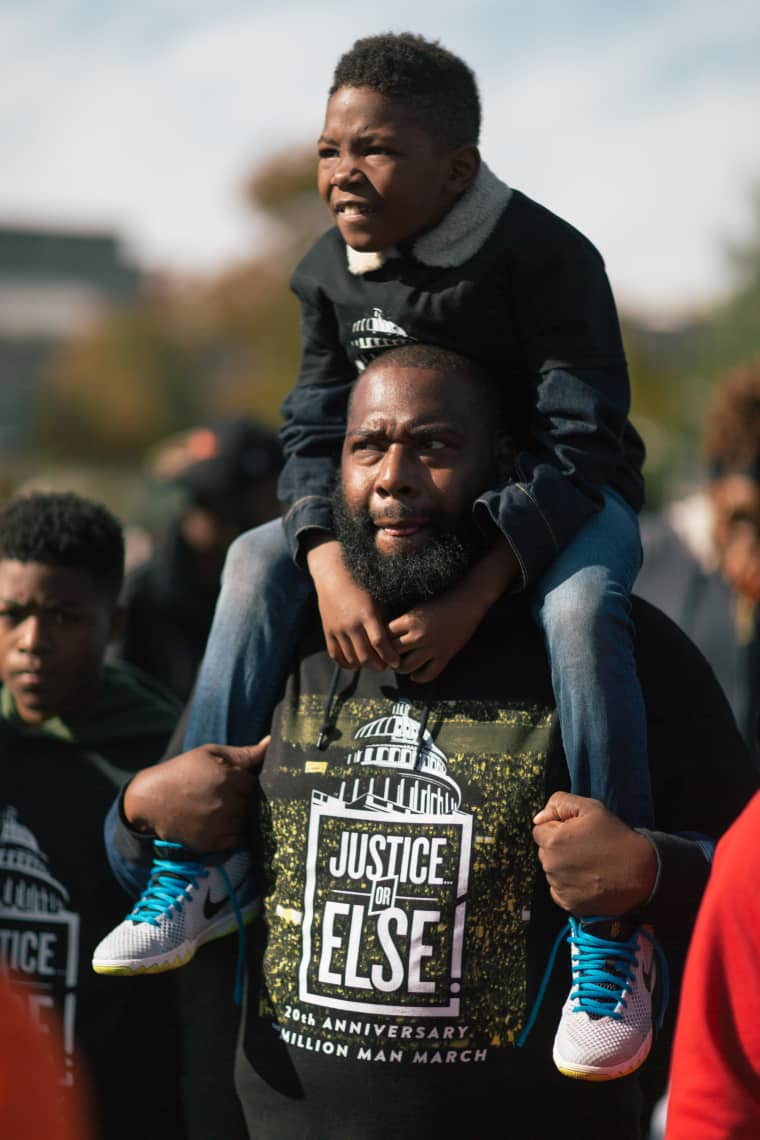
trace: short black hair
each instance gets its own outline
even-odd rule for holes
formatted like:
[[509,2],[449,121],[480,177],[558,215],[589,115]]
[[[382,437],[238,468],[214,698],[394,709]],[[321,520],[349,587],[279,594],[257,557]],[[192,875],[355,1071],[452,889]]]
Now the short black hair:
[[402,368],[434,369],[470,382],[479,399],[481,413],[489,429],[503,433],[509,433],[505,412],[505,388],[503,382],[480,363],[462,354],[441,346],[415,343],[411,343],[386,350],[374,358],[365,371],[390,364]]
[[96,589],[110,601],[116,602],[124,578],[124,538],[121,525],[106,507],[71,492],[35,492],[14,497],[0,511],[0,559],[72,568],[89,574]]
[[451,147],[478,144],[481,121],[481,106],[476,77],[470,66],[438,43],[412,33],[384,33],[359,39],[337,62],[329,94],[333,95],[341,87],[366,87],[395,102],[403,103],[431,136]]

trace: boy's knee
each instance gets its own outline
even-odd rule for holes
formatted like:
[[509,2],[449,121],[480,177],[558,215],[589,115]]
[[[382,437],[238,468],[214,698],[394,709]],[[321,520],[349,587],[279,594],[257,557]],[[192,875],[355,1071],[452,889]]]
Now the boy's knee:
[[247,580],[258,577],[269,570],[280,558],[290,558],[280,518],[240,534],[229,547],[226,556],[224,570],[224,582]]
[[570,638],[574,642],[592,641],[598,638],[607,627],[618,627],[621,621],[627,622],[629,613],[629,600],[624,591],[617,589],[610,583],[608,574],[602,568],[591,568],[574,576],[547,594],[540,609],[540,619],[550,643],[557,641],[566,643]]

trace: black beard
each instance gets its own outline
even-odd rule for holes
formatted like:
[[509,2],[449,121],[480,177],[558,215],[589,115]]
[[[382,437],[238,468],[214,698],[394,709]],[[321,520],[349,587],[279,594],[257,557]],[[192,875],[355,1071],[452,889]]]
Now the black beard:
[[[476,559],[482,548],[482,541],[469,516],[460,526],[452,528],[450,520],[435,516],[430,519],[430,536],[424,548],[394,555],[381,555],[376,548],[377,529],[368,510],[364,508],[356,515],[350,514],[341,489],[338,485],[333,497],[333,521],[336,535],[341,544],[344,561],[354,580],[378,602],[394,613],[403,613],[417,603],[437,597],[459,581]],[[393,518],[402,521],[406,513],[411,518],[414,512],[395,506]]]

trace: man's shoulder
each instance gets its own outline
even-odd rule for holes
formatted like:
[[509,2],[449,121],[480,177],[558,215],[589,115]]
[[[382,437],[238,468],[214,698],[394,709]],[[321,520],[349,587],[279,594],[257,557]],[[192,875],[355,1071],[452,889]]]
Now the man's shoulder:
[[646,705],[651,734],[655,725],[667,725],[670,740],[680,739],[684,748],[699,751],[714,749],[719,741],[724,760],[730,755],[738,756],[746,750],[726,696],[710,663],[689,636],[658,607],[634,595],[632,611],[635,627],[635,652],[637,669]]
[[658,606],[634,593],[632,600],[632,612],[635,628],[635,649],[638,669],[643,681],[646,676],[655,675],[663,681],[669,677],[672,683],[680,686],[685,678],[700,679],[702,685],[711,692],[714,687],[721,691],[708,662],[691,638]]

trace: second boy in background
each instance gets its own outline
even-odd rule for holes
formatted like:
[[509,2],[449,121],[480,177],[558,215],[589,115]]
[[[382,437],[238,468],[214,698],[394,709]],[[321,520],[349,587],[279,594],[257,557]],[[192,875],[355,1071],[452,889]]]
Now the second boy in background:
[[[283,532],[279,522],[236,541],[227,562],[222,595],[194,700],[185,747],[209,741],[249,743],[260,735],[282,681],[304,597],[314,582],[330,656],[343,668],[394,668],[420,682],[432,681],[467,641],[493,602],[507,590],[529,589],[547,644],[573,791],[597,797],[633,826],[652,824],[643,705],[633,658],[629,595],[641,561],[637,514],[643,502],[642,443],[629,422],[629,385],[615,305],[600,255],[574,228],[496,178],[479,157],[480,104],[475,77],[467,64],[437,44],[409,33],[360,39],[337,63],[318,149],[318,186],[335,223],[297,266],[291,282],[301,304],[302,357],[298,383],[284,403],[282,498],[290,505]],[[333,532],[332,504],[349,395],[358,373],[378,352],[410,342],[434,343],[469,356],[503,379],[504,408],[516,435],[517,456],[512,479],[480,496],[473,509],[482,541],[482,556],[454,589],[403,614],[387,613],[350,577]],[[614,931],[600,919],[572,921],[574,983],[555,1043],[555,1062],[569,1076],[609,1079],[633,1070],[647,1054],[650,1037],[627,1024],[626,993],[646,1001],[635,963],[643,932],[631,925]],[[431,519],[398,509],[373,520],[377,540],[419,539]],[[174,964],[159,929],[148,952],[151,966]],[[371,431],[359,446],[373,450]]]

